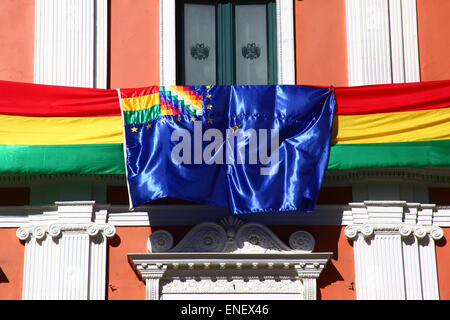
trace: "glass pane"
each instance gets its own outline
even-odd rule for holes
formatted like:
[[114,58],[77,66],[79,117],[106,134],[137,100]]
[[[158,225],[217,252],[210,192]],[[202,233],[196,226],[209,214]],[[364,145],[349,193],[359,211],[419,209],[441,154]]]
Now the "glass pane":
[[216,83],[216,49],[215,26],[215,5],[184,4],[184,47],[185,85],[204,85]]
[[267,46],[267,28],[266,5],[262,4],[258,5],[235,5],[236,49],[235,53],[236,59],[236,85],[259,85],[268,83],[268,69]]

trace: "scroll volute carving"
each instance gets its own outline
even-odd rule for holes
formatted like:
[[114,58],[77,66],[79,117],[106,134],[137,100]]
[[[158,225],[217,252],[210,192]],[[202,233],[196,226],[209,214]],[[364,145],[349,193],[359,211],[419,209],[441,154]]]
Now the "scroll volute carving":
[[148,251],[153,253],[170,252],[230,252],[243,253],[248,252],[252,253],[285,252],[312,252],[314,249],[315,241],[313,236],[309,233],[305,231],[299,231],[295,232],[290,236],[289,241],[290,247],[285,244],[267,227],[260,223],[252,222],[246,223],[234,217],[229,217],[222,220],[218,223],[212,222],[205,222],[193,227],[177,245],[173,248],[173,238],[169,231],[159,230],[153,233],[148,240]]

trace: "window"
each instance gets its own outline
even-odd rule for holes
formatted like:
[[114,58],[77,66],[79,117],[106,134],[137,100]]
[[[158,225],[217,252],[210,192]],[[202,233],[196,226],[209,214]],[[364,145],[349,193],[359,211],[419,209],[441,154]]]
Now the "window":
[[215,84],[220,85],[277,84],[277,56],[276,5],[275,1],[217,1],[187,0],[177,2],[176,12],[177,44],[177,82],[181,84],[192,85]]

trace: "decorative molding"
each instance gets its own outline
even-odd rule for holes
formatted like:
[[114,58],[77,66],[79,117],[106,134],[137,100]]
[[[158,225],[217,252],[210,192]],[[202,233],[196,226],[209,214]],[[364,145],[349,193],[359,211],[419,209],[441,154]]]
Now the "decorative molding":
[[[192,293],[210,293],[225,292],[229,294],[246,293],[260,293],[271,294],[274,286],[273,280],[291,282],[295,282],[298,288],[295,292],[302,292],[304,296],[317,298],[314,284],[302,288],[302,281],[307,278],[315,281],[320,275],[332,253],[300,253],[295,252],[261,253],[176,253],[172,252],[164,253],[128,254],[129,260],[138,276],[153,287],[147,289],[147,297],[160,298],[160,288],[157,284],[159,280],[162,285],[162,293],[173,293],[177,292]],[[290,286],[280,285],[278,293],[292,293],[292,283]],[[189,279],[194,279],[198,285],[190,287],[185,285]],[[258,279],[256,287],[254,281],[248,286],[243,287],[243,282],[248,284],[251,279]],[[206,288],[213,288],[213,291],[207,291]],[[156,280],[150,283],[148,279]],[[287,291],[282,291],[283,287]],[[222,282],[223,286],[219,287]]]
[[405,299],[409,300],[426,299],[439,299],[439,293],[434,242],[443,238],[444,234],[443,230],[433,222],[433,213],[436,209],[436,205],[426,205],[406,203],[405,201],[366,201],[362,203],[351,203],[352,223],[347,226],[344,231],[347,238],[354,241],[355,271],[356,294],[358,299]]
[[[107,223],[116,227],[124,226],[193,225],[198,224],[207,219],[220,220],[234,216],[225,208],[195,205],[142,206],[131,212],[127,206],[120,206],[96,204],[92,204],[92,212],[59,214],[57,205],[39,206],[0,207],[0,228],[17,228],[30,225],[41,224],[59,223],[63,217],[78,217],[79,221],[86,223],[94,222],[100,224]],[[255,221],[267,225],[332,225],[343,226],[356,223],[365,223],[369,217],[365,211],[364,202],[347,205],[317,205],[313,213],[290,212],[268,213],[262,215],[246,214],[238,215],[243,222]],[[403,201],[395,216],[396,222],[444,227],[450,227],[450,206],[438,206],[431,204],[410,203]],[[384,202],[386,206],[388,202]]]
[[44,300],[49,299],[74,300],[79,299],[83,300],[92,299],[98,300],[105,299],[106,285],[106,239],[115,236],[116,230],[114,226],[106,223],[106,212],[100,212],[95,217],[94,207],[95,201],[82,201],[78,202],[56,202],[57,212],[45,212],[37,218],[29,219],[31,223],[19,228],[16,233],[17,237],[25,243],[25,252],[23,290],[23,299],[35,299]]
[[397,183],[415,182],[416,183],[430,185],[446,185],[450,184],[450,168],[447,167],[437,168],[383,168],[361,169],[335,170],[327,170],[324,177],[324,185],[352,185],[353,183],[372,182]]
[[295,231],[290,238],[291,248],[286,245],[267,227],[259,223],[242,221],[234,217],[228,217],[218,222],[204,222],[195,226],[173,248],[173,236],[165,230],[157,230],[148,239],[148,254],[128,254],[129,261],[140,278],[146,281],[148,299],[157,299],[176,294],[188,294],[192,295],[205,294],[226,294],[220,297],[232,298],[242,294],[287,294],[290,298],[300,299],[304,298],[315,299],[317,294],[316,282],[332,253],[312,253],[314,246],[314,237],[306,231]]
[[110,238],[114,236],[116,232],[114,225],[107,224],[101,225],[92,223],[90,224],[57,224],[33,226],[21,227],[16,231],[16,235],[19,239],[24,241],[29,240],[32,238],[39,240],[42,240],[49,236],[54,239],[61,237],[62,233],[68,232],[82,234],[86,233],[91,237],[95,237],[99,234],[101,234],[108,238]]
[[297,252],[312,252],[314,248],[314,237],[309,233],[305,231],[299,231],[295,232],[290,236],[289,241],[291,248],[287,246],[268,228],[261,223],[253,222],[245,223],[239,219],[232,216],[222,219],[219,223],[209,222],[205,222],[195,226],[186,235],[176,246],[172,248],[173,242],[173,238],[169,232],[162,230],[157,231],[151,234],[147,243],[147,248],[149,252],[157,253],[166,252],[226,252],[241,253],[239,252],[254,253],[289,252],[293,250]]
[[423,239],[427,236],[429,236],[436,241],[441,239],[444,235],[443,231],[440,227],[434,226],[435,227],[413,225],[405,224],[386,224],[382,225],[378,224],[366,224],[362,225],[348,225],[345,229],[345,234],[347,238],[353,240],[359,235],[366,239],[370,239],[376,234],[400,235],[403,238],[407,238],[412,235],[418,239]]

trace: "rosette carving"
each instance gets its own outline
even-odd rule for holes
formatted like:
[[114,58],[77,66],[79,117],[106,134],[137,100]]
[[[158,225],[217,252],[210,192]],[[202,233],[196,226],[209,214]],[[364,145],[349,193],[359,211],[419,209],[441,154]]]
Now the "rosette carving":
[[38,226],[33,229],[33,235],[36,239],[40,240],[44,238],[46,236],[46,232],[45,228],[41,226]]
[[55,224],[51,225],[50,225],[48,229],[48,233],[51,237],[55,238],[59,237],[62,233],[61,227],[59,225]]
[[435,240],[439,240],[443,238],[444,234],[443,230],[439,227],[433,227],[430,232],[430,236]]
[[314,250],[315,242],[314,238],[309,232],[303,231],[296,231],[290,236],[289,241],[290,246],[295,250],[299,250],[308,252],[312,252]]
[[108,238],[114,237],[113,236],[116,234],[116,230],[114,226],[112,225],[108,224],[104,226],[103,231],[104,235]]
[[426,232],[425,228],[421,227],[418,227],[414,228],[414,235],[419,239],[424,239],[427,234],[427,230]]
[[403,225],[399,227],[399,232],[401,236],[405,238],[411,235],[412,231],[412,230],[411,226],[405,225]]
[[87,226],[86,231],[90,236],[95,236],[99,233],[100,229],[99,226],[95,225],[96,224],[92,224]]
[[30,230],[27,228],[22,228],[24,227],[20,228],[16,231],[16,236],[21,240],[27,240],[30,236]]
[[162,252],[166,252],[170,250],[172,248],[173,244],[173,238],[171,234],[167,231],[163,230],[159,230],[154,232],[149,237],[147,246],[149,252],[155,252],[153,253]]
[[367,224],[362,226],[360,231],[364,238],[368,238],[372,236],[374,232],[374,230],[373,226]]
[[347,225],[344,231],[344,234],[348,237],[346,238],[352,239],[356,238],[358,234],[358,228],[353,225]]

